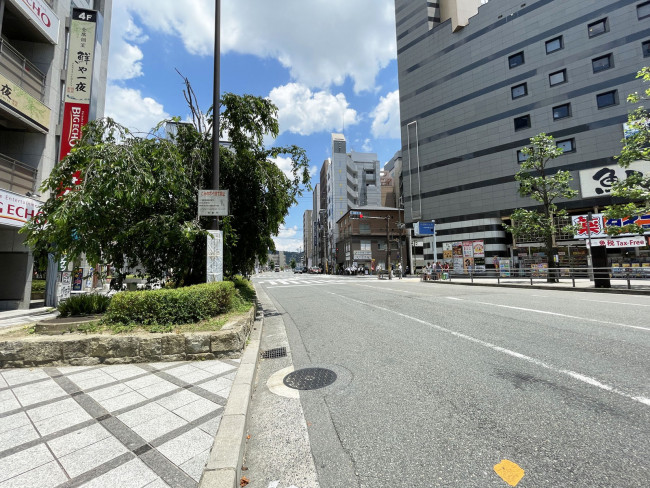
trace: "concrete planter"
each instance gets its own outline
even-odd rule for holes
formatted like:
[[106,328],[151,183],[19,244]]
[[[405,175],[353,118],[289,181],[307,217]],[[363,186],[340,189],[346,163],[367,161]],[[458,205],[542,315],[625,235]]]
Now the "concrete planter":
[[245,344],[255,318],[255,306],[247,315],[237,321],[225,325],[220,331],[177,334],[162,334],[146,333],[130,335],[101,335],[67,334],[60,336],[37,336],[0,342],[0,368],[73,365],[122,364],[140,362],[194,360],[225,358],[238,358]]

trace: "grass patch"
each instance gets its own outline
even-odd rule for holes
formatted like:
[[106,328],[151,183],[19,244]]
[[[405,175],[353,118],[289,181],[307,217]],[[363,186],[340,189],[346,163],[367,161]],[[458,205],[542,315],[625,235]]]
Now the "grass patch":
[[46,280],[37,279],[33,279],[31,288],[32,294],[37,293],[45,293],[46,289]]

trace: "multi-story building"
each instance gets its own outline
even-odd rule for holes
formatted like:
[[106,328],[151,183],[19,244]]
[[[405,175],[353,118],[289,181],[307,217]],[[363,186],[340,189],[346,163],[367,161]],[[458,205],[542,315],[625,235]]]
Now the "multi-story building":
[[[380,269],[387,269],[389,265],[395,266],[402,263],[405,270],[406,260],[405,236],[403,230],[399,225],[400,217],[398,209],[378,206],[365,206],[363,207],[354,207],[343,215],[337,222],[338,233],[339,237],[336,243],[336,259],[338,270],[352,267],[364,268],[370,272]],[[361,218],[354,218],[352,212],[360,214]]]
[[[74,107],[90,120],[103,116],[104,108],[112,0],[0,0],[0,277],[0,308],[29,308],[32,278],[33,258],[18,232],[26,220],[38,210],[39,204],[48,195],[37,195],[37,189],[59,160],[62,146],[67,147],[78,133],[79,122],[64,117],[64,103],[73,100],[85,103],[88,109]],[[84,27],[71,35],[70,25],[76,25],[82,21]],[[84,9],[73,19],[73,8]],[[86,71],[71,72],[78,67]]]
[[[327,200],[328,234],[330,254],[329,262],[334,262],[334,245],[339,239],[337,221],[352,208],[368,206],[381,206],[380,170],[378,156],[373,153],[362,153],[354,151],[347,152],[345,136],[333,133],[331,137],[332,147],[332,157],[328,160],[327,179]],[[321,192],[323,182],[321,178]]]
[[[514,176],[531,137],[543,132],[552,135],[565,153],[551,163],[551,168],[571,171],[573,187],[581,193],[577,198],[559,204],[574,214],[596,213],[613,201],[609,194],[612,175],[620,176],[614,158],[621,151],[627,114],[633,108],[625,103],[628,94],[642,89],[641,82],[634,77],[639,69],[650,62],[650,1],[640,0],[527,0],[440,0],[435,3],[424,0],[395,0],[403,163],[403,200],[407,222],[436,220],[439,259],[444,243],[476,238],[484,242],[487,265],[495,255],[516,257],[540,244],[532,240],[528,243],[514,243],[502,225],[516,208],[535,208],[535,201],[520,196]],[[572,235],[559,235],[558,246],[565,246],[560,255],[584,254],[584,241],[575,240]],[[434,260],[431,238],[424,239],[425,259]]]
[[313,262],[313,246],[314,242],[313,237],[313,210],[306,210],[303,215],[303,264],[304,266],[311,267]]

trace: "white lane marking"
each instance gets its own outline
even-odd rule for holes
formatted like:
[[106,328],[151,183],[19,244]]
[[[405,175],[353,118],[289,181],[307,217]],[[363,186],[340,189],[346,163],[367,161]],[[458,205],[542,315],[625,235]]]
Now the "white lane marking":
[[268,283],[272,285],[276,285],[278,283],[275,281],[269,281]]
[[333,281],[329,281],[331,282],[304,283],[292,285],[288,284],[289,285],[284,285],[270,286],[267,288],[274,288],[272,289],[283,288],[300,287],[321,286],[325,286],[339,284],[347,284],[345,285],[355,284],[345,281],[339,281],[341,282]]
[[456,297],[444,297],[450,300],[456,300],[460,301],[463,299]]
[[592,302],[602,303],[606,303],[622,305],[631,306],[650,307],[650,304],[641,304],[625,302],[609,301],[603,300],[581,299],[579,300],[583,301]]
[[405,314],[383,307],[370,303],[350,298],[346,296],[329,292],[329,294],[336,296],[340,298],[398,315],[398,316],[426,325],[435,329],[493,350],[525,361],[556,373],[568,376],[584,383],[635,401],[650,407],[650,399],[642,396],[636,396],[613,387],[588,376],[569,370],[562,369],[535,358],[519,353],[473,337]]
[[[479,304],[497,307],[543,314],[556,316],[573,319],[604,324],[636,329],[647,331],[650,331],[650,328],[606,321],[579,316],[575,316],[553,312],[506,305],[489,303],[490,302],[471,301],[471,303]],[[460,299],[456,298],[456,300],[463,300],[465,299]]]

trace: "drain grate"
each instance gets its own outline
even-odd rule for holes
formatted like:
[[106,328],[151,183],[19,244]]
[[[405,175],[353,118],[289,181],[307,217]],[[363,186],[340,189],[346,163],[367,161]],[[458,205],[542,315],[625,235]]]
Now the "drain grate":
[[284,377],[283,382],[287,387],[300,390],[313,390],[325,387],[335,382],[337,378],[336,373],[332,370],[321,368],[305,368],[293,372]]
[[287,355],[286,347],[278,347],[280,348],[276,348],[264,351],[261,352],[261,358],[266,359],[272,359],[277,358],[286,357]]

